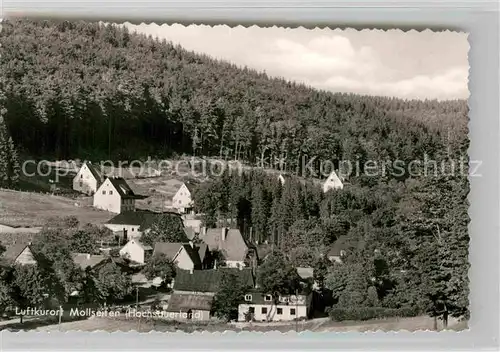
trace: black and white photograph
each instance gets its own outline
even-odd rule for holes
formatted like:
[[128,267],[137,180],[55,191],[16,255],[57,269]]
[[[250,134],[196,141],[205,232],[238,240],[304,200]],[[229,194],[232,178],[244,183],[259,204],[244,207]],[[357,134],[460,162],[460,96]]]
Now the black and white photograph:
[[240,332],[461,331],[469,328],[469,178],[482,176],[481,161],[468,158],[469,88],[468,33],[456,31],[299,28],[212,25],[143,24],[14,18],[2,21],[0,76],[0,331],[35,331]]

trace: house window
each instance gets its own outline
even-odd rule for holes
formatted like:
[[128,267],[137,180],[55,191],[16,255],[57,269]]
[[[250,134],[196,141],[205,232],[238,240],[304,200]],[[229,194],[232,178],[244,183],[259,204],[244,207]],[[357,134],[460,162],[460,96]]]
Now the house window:
[[263,314],[267,314],[267,307],[262,307],[261,310],[262,315]]
[[135,228],[132,228],[132,231],[135,231]]
[[255,308],[253,307],[249,307],[249,313],[254,314],[255,312]]
[[83,187],[83,182],[80,181],[79,183],[80,187]]
[[296,315],[296,309],[295,308],[291,308],[290,311],[290,315]]
[[246,295],[245,296],[245,301],[252,301],[252,295],[248,294]]
[[264,298],[265,301],[272,301],[272,296],[270,295],[265,295]]
[[83,178],[83,174],[81,174],[80,176],[81,180]]
[[110,192],[109,190],[109,194],[112,195],[113,193],[112,189]]
[[178,202],[180,205],[181,201],[181,200],[179,200]]
[[104,191],[103,189],[102,194],[105,195],[106,193],[105,189]]
[[283,309],[281,308],[277,308],[277,315],[282,315],[283,313]]

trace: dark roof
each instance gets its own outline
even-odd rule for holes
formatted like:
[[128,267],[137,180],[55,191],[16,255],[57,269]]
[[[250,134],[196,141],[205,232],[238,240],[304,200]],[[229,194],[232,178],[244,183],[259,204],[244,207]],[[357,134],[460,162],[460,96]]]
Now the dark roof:
[[341,236],[334,242],[328,251],[327,254],[328,257],[333,256],[340,256],[342,250],[346,250],[348,247],[348,237],[346,236]]
[[205,243],[203,243],[198,245],[197,244],[199,256],[201,262],[203,262],[207,253],[208,247]]
[[108,177],[111,183],[117,191],[122,198],[130,199],[134,199],[139,198],[133,191],[128,184],[124,178],[118,177]]
[[[219,228],[212,229],[207,229],[205,234],[200,235],[201,240],[206,243],[211,251],[219,250],[223,253],[225,260],[236,261],[244,261],[248,251],[248,246],[238,229]],[[222,238],[222,231],[226,229],[226,237],[224,241]]]
[[255,285],[251,267],[242,269],[234,268],[218,268],[220,269],[202,270],[195,270],[191,273],[190,271],[178,269],[174,281],[174,290],[179,291],[202,292],[217,292],[220,284],[220,281],[224,272],[231,272],[239,276],[246,285],[253,288]]
[[156,244],[155,242],[154,248],[153,255],[162,254],[163,254],[168,258],[173,260],[175,256],[183,245],[182,243],[157,242]]
[[192,194],[197,185],[191,182],[184,182],[184,184],[191,194]]
[[107,220],[107,224],[126,225],[135,225],[142,226],[140,225],[148,226],[151,224],[155,217],[160,214],[147,211],[137,210],[139,211],[129,211],[123,212],[117,215],[108,221]]
[[74,263],[84,270],[88,267],[93,268],[99,264],[105,261],[108,257],[103,255],[93,255],[85,253],[72,253],[72,258]]
[[210,311],[214,297],[207,295],[183,294],[177,293],[173,293],[170,298],[168,303],[167,312],[186,312],[191,309],[192,310],[201,310]]
[[7,246],[5,251],[3,254],[3,258],[7,260],[8,261],[15,261],[18,256],[23,252],[23,250],[31,244],[31,242],[22,240],[13,243]]
[[101,173],[97,169],[91,162],[86,162],[88,161],[84,162],[84,165],[88,165],[87,166],[91,173],[97,181],[102,182],[102,177]]
[[192,261],[195,268],[201,267],[201,262],[200,255],[198,251],[198,247],[191,247],[191,244],[175,243],[159,242],[155,244],[153,255],[161,253],[165,255],[169,258],[173,260],[178,252],[179,252],[180,248],[184,248],[184,249]]

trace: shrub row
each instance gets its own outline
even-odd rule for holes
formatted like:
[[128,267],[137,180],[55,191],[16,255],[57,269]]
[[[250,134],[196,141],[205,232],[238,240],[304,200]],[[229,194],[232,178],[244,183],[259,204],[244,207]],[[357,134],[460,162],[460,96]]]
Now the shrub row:
[[412,317],[416,316],[420,314],[420,309],[413,307],[392,308],[376,307],[353,307],[345,308],[331,307],[328,312],[331,319],[336,321],[353,320],[366,320],[379,318],[402,317]]

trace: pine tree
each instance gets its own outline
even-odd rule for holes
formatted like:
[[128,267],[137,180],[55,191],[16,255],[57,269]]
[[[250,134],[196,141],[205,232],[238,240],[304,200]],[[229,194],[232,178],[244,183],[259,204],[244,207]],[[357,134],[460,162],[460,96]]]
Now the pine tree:
[[17,152],[12,139],[8,132],[6,124],[3,118],[3,110],[0,114],[0,187],[9,188],[13,188],[18,184],[19,180],[20,166]]

